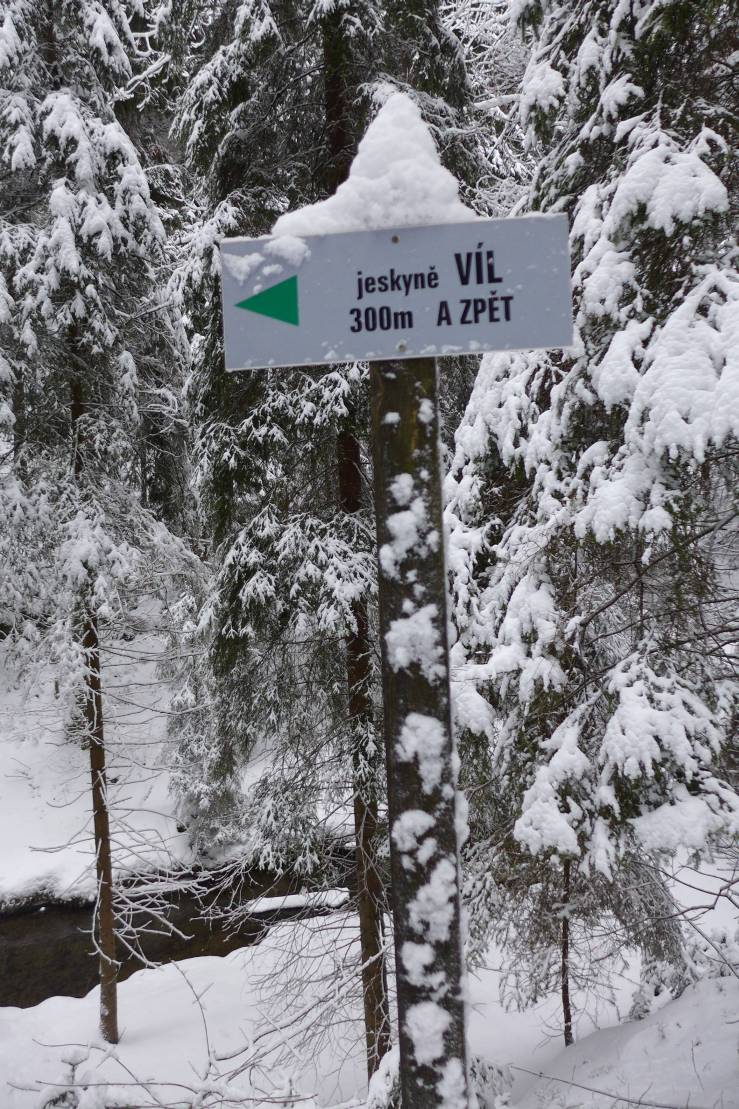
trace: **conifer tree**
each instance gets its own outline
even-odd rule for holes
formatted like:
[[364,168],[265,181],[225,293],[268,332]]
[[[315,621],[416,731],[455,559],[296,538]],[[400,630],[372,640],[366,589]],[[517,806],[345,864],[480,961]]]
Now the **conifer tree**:
[[[343,180],[372,102],[365,91],[377,79],[418,80],[442,126],[450,123],[452,106],[443,111],[445,91],[455,88],[455,104],[465,92],[445,73],[446,59],[461,73],[459,53],[447,32],[423,46],[430,68],[417,75],[413,69],[402,7],[392,12],[373,0],[346,3],[225,5],[208,23],[204,56],[191,58],[192,76],[183,98],[180,128],[192,167],[203,176],[203,220],[195,230],[181,278],[199,336],[197,362],[190,391],[198,432],[200,487],[216,564],[215,586],[205,616],[211,638],[209,663],[200,685],[209,688],[216,710],[213,729],[191,717],[181,738],[178,777],[203,840],[247,837],[243,863],[292,870],[301,876],[319,871],[327,882],[343,881],[347,851],[355,852],[370,1071],[387,1048],[389,1020],[384,977],[377,815],[381,780],[376,646],[373,642],[375,563],[367,436],[366,367],[332,366],[320,371],[280,370],[224,375],[214,245],[221,234],[263,235],[281,213],[331,194]],[[336,855],[340,838],[328,826],[324,813],[348,804],[354,808],[353,841]],[[270,752],[265,771],[241,801],[239,779],[246,761],[265,748]]]
[[[114,112],[140,61],[130,19],[144,10],[121,0],[45,3],[11,0],[3,6],[0,40],[0,170],[3,182],[0,237],[2,358],[0,365],[4,423],[13,430],[13,464],[3,470],[0,496],[6,525],[1,534],[3,620],[21,662],[54,664],[61,698],[67,705],[70,727],[89,748],[98,894],[92,935],[100,964],[101,1031],[108,1041],[117,1041],[116,949],[100,652],[104,632],[125,612],[126,594],[146,551],[150,558],[169,545],[169,556],[177,549],[145,504],[151,498],[154,474],[162,471],[150,454],[141,462],[144,442],[169,452],[167,424],[177,415],[175,392],[156,365],[167,358],[173,374],[180,358],[176,327],[164,307],[157,269],[163,258],[164,232],[138,152]],[[157,312],[157,341],[152,343],[141,317]],[[143,410],[148,412],[149,428],[143,431]]]
[[[332,367],[323,372],[278,371],[224,376],[218,315],[211,311],[218,278],[211,264],[215,235],[266,233],[281,212],[334,190],[346,173],[356,139],[358,86],[370,73],[365,51],[378,28],[374,4],[359,2],[346,5],[278,4],[233,8],[210,27],[210,56],[200,64],[184,96],[181,129],[193,167],[207,168],[201,200],[207,217],[196,233],[195,263],[183,275],[197,325],[204,333],[191,390],[199,435],[202,499],[210,504],[205,518],[219,564],[211,613],[212,671],[203,677],[217,707],[215,726],[206,739],[193,718],[180,742],[181,780],[188,776],[187,794],[198,803],[200,822],[223,838],[248,836],[242,864],[313,875],[320,861],[325,881],[342,881],[347,861],[325,829],[323,809],[353,800],[368,1056],[371,1069],[387,1048],[389,1028],[381,928],[381,894],[374,852],[379,745],[376,741],[367,602],[372,585],[372,539],[357,431],[366,417],[360,389],[365,375],[350,367]],[[261,743],[271,750],[269,768],[248,794],[246,814],[239,812],[238,774]]]
[[[658,927],[668,913],[665,888],[646,881],[650,854],[698,851],[737,819],[739,802],[722,775],[723,750],[737,720],[730,643],[736,629],[729,564],[736,555],[736,433],[739,426],[731,332],[739,291],[735,270],[737,178],[731,47],[737,12],[722,0],[620,3],[609,0],[521,0],[514,7],[533,44],[520,99],[522,120],[540,160],[529,199],[533,211],[566,211],[570,218],[576,329],[572,351],[485,357],[459,434],[450,487],[454,582],[458,626],[459,720],[466,731],[473,804],[473,926],[515,935],[519,956],[528,950],[530,978],[538,962],[548,987],[553,969],[562,982],[565,1040],[572,1038],[568,983],[573,951],[571,929],[611,914],[631,941],[653,953],[664,942],[673,961],[680,964],[680,938]],[[539,922],[531,943],[523,922]]]
[[526,148],[525,135],[518,116],[518,94],[528,58],[528,46],[511,23],[508,0],[447,0],[440,6],[443,23],[458,39],[462,50],[469,89],[462,122],[463,144],[475,159],[475,170],[465,191],[467,203],[488,216],[507,216],[525,197],[533,169],[532,151]]

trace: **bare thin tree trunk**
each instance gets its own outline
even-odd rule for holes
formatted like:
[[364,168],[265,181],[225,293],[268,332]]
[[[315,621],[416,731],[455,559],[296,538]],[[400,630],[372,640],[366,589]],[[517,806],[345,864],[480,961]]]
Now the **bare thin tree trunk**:
[[20,369],[17,378],[14,384],[12,396],[14,421],[13,426],[13,455],[16,465],[20,464],[21,452],[25,444],[26,432],[26,414],[25,391]]
[[[100,641],[96,615],[85,597],[82,645],[86,666],[84,712],[86,736],[89,747],[97,887],[93,924],[93,935],[99,959],[100,999],[100,1027],[103,1038],[110,1043],[118,1043],[117,998],[117,970],[109,813],[108,808],[100,662]],[[72,432],[73,473],[77,482],[81,482],[84,464],[84,429],[82,421],[85,413],[82,385],[76,372],[72,376],[70,409]]]
[[[391,1044],[383,922],[383,892],[376,856],[378,813],[376,792],[377,766],[380,755],[379,746],[369,749],[371,709],[368,693],[370,649],[367,609],[365,601],[356,601],[352,607],[356,630],[347,638],[347,674],[349,690],[349,708],[354,735],[353,770],[356,881],[362,965],[362,979],[368,1073],[371,1078]],[[358,440],[348,432],[342,432],[338,439],[339,485],[341,505],[345,512],[356,513],[361,505],[361,462]]]
[[564,890],[563,895],[563,910],[561,930],[561,991],[563,1011],[564,1037],[566,1046],[572,1045],[574,1041],[572,1030],[572,1012],[570,998],[569,967],[569,954],[570,932],[569,913],[571,866],[570,859],[565,859],[563,865]]
[[110,833],[107,791],[98,627],[95,615],[87,611],[83,645],[87,667],[85,699],[85,720],[89,746],[96,860],[97,895],[95,911],[94,934],[99,959],[100,997],[100,1027],[103,1038],[110,1043],[118,1043],[117,998],[117,970]]
[[[369,693],[371,644],[369,639],[367,606],[365,600],[357,600],[352,607],[355,629],[346,639],[346,657],[349,709],[354,737],[353,756],[353,776],[356,877],[368,1074],[370,1078],[391,1046],[386,964],[383,929],[383,891],[378,869],[376,852],[378,819],[376,794],[377,766],[381,755],[377,744],[371,745],[371,708]],[[347,177],[354,150],[349,114],[347,47],[339,9],[323,20],[324,95],[329,154],[326,176],[327,191],[333,192]],[[344,512],[354,514],[361,510],[362,478],[360,445],[355,435],[346,427],[337,435],[337,460],[340,505]]]

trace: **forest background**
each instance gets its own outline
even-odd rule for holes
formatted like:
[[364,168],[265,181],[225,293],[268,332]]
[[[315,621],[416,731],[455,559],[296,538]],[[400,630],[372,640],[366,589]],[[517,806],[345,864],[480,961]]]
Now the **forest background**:
[[[737,432],[739,415],[735,9],[720,0],[346,0],[153,3],[147,0],[5,0],[0,6],[0,628],[8,695],[43,696],[76,786],[88,758],[90,821],[73,843],[95,845],[73,887],[94,896],[92,936],[99,960],[102,1037],[118,1041],[116,973],[122,949],[145,959],[146,931],[168,928],[166,886],[218,888],[237,923],[251,874],[269,873],[314,896],[349,887],[360,935],[352,980],[362,1011],[368,1071],[391,1086],[392,976],[388,974],[387,850],[366,365],[224,374],[217,245],[223,236],[266,234],[283,214],[325,199],[346,180],[362,134],[398,90],[418,108],[391,160],[423,167],[423,120],[466,205],[487,216],[565,211],[570,219],[576,334],[572,350],[443,360],[441,378],[453,632],[453,684],[462,786],[470,811],[462,865],[471,969],[503,952],[502,997],[522,1008],[559,993],[559,1033],[572,1044],[580,1010],[609,993],[626,952],[639,952],[634,1017],[706,979],[737,978],[735,924],[712,931],[683,907],[674,875],[689,861],[712,867],[709,900],[736,907]],[[162,684],[156,745],[121,732],[107,689],[122,661],[147,663],[147,680]],[[168,784],[150,821],[130,792],[162,772]],[[21,901],[41,880],[10,870],[3,881],[6,903]],[[324,1028],[341,1007],[317,1006]],[[115,800],[106,756],[121,787]]]

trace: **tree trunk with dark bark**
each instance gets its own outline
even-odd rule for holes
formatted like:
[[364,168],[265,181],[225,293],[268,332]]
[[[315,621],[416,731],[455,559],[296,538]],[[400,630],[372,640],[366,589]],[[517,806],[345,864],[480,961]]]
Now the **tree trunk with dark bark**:
[[[352,607],[356,630],[347,637],[346,648],[349,710],[353,735],[353,778],[356,876],[368,1073],[371,1078],[391,1044],[383,921],[384,893],[377,860],[378,815],[376,785],[380,750],[373,741],[369,693],[371,644],[369,639],[367,607],[365,601],[356,601]],[[359,443],[350,432],[342,432],[338,438],[339,487],[341,506],[344,512],[357,513],[361,506],[361,461]]]
[[379,606],[383,683],[399,1036],[402,1109],[434,1109],[468,1104],[459,883],[455,761],[450,702],[447,626],[447,588],[444,555],[436,366],[433,358],[371,364],[372,431],[379,567]]
[[563,1011],[563,1022],[564,1038],[566,1046],[570,1046],[574,1042],[572,1030],[572,1014],[570,998],[569,977],[569,964],[570,956],[569,952],[570,936],[569,910],[571,873],[571,861],[567,858],[563,864],[563,900],[561,934],[561,991]]
[[[83,610],[82,647],[86,666],[84,697],[85,737],[89,748],[97,889],[93,921],[93,940],[99,961],[100,999],[100,1027],[103,1038],[110,1043],[118,1043],[117,996],[117,971],[110,829],[108,804],[100,658],[100,643],[97,619],[87,594],[82,600]],[[73,472],[78,485],[83,479],[85,444],[84,422],[85,404],[82,384],[75,370],[71,379],[70,396]]]
[[12,396],[13,410],[13,456],[16,466],[21,470],[25,469],[21,464],[21,453],[25,444],[26,434],[26,410],[24,385],[20,370],[18,370],[18,376],[14,384]]
[[[353,777],[356,877],[368,1076],[372,1076],[391,1045],[391,1040],[383,920],[383,889],[377,861],[377,834],[378,816],[376,790],[377,768],[381,754],[373,740],[371,725],[372,709],[369,697],[371,647],[366,600],[354,601],[352,609],[355,627],[346,640],[346,658],[349,711],[353,736]],[[325,176],[327,192],[333,193],[347,177],[354,151],[349,111],[347,46],[341,23],[341,11],[336,11],[324,19],[322,25],[324,64],[324,95],[329,155]],[[362,506],[362,473],[360,444],[355,434],[346,426],[337,434],[337,463],[340,507],[344,513],[357,514]]]
[[84,715],[89,746],[96,864],[97,893],[93,924],[93,934],[99,960],[100,998],[100,1027],[103,1038],[110,1043],[118,1043],[117,998],[117,971],[111,849],[107,787],[98,626],[94,613],[87,611],[82,645],[87,666]]

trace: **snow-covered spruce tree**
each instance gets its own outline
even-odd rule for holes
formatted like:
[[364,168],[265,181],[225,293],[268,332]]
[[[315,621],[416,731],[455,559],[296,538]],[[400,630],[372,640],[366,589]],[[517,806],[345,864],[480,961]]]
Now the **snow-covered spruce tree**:
[[[188,675],[190,701],[196,687],[207,689],[215,711],[211,723],[191,713],[181,734],[179,777],[206,839],[247,839],[240,865],[247,872],[257,866],[304,877],[321,869],[322,881],[344,881],[353,845],[325,832],[325,809],[353,806],[369,1067],[387,1050],[389,1031],[381,926],[382,890],[375,858],[379,750],[369,692],[373,683],[367,602],[372,579],[372,541],[360,470],[359,431],[366,417],[360,389],[364,375],[352,367],[224,376],[214,245],[220,234],[264,234],[281,212],[333,190],[345,176],[352,154],[358,117],[357,88],[370,74],[366,51],[378,27],[373,3],[344,4],[231,5],[209,28],[209,57],[190,60],[195,71],[184,97],[180,128],[193,168],[203,174],[203,213],[182,278],[199,337],[191,396],[199,436],[200,496],[218,567],[209,622],[212,647],[204,675]],[[268,756],[242,814],[239,777],[248,760],[263,744]]]
[[[529,52],[508,18],[508,0],[445,0],[439,5],[442,28],[451,41],[459,42],[467,81],[461,104],[453,110],[443,100],[435,112],[433,97],[419,97],[425,118],[431,125],[445,165],[458,177],[464,202],[484,216],[503,218],[525,199],[534,166],[532,151],[525,149],[525,136],[517,114],[518,92]],[[454,434],[460,423],[479,368],[479,356],[446,357],[439,380],[439,400],[445,469],[451,464]]]
[[[230,4],[212,12],[201,54],[188,59],[193,74],[183,100],[179,126],[193,169],[201,176],[204,219],[194,231],[182,277],[197,332],[197,364],[190,391],[199,437],[200,495],[212,541],[217,580],[205,618],[212,647],[201,682],[215,706],[211,726],[193,713],[181,738],[179,775],[194,828],[202,843],[246,838],[243,868],[258,865],[332,883],[345,880],[348,859],[355,850],[370,1070],[388,1045],[388,1016],[383,979],[377,803],[382,781],[372,609],[374,590],[374,529],[370,515],[365,367],[336,366],[320,371],[281,370],[225,376],[223,369],[215,244],[222,234],[265,234],[281,213],[331,194],[344,178],[371,102],[364,89],[378,76],[411,78],[403,60],[391,47],[398,39],[382,5],[369,0],[348,3]],[[240,778],[247,762],[268,751],[242,807]],[[354,809],[350,836],[344,814]]]
[[649,855],[702,850],[739,815],[737,796],[722,778],[723,749],[736,721],[732,644],[736,636],[736,433],[739,426],[735,334],[739,287],[735,269],[737,189],[735,87],[736,8],[722,2],[518,0],[514,11],[532,36],[533,51],[521,93],[522,118],[540,160],[531,194],[532,209],[569,213],[577,335],[571,352],[486,356],[461,428],[449,488],[457,626],[458,719],[465,732],[473,832],[469,885],[474,929],[482,946],[490,931],[513,942],[533,995],[561,979],[566,1040],[573,1036],[568,987],[573,962],[586,951],[573,949],[571,929],[604,931],[679,965],[682,949],[664,888],[650,878]]
[[520,122],[517,109],[520,87],[529,54],[527,45],[511,24],[508,0],[446,0],[441,5],[442,22],[459,40],[464,58],[469,90],[465,111],[467,121],[461,141],[468,150],[473,150],[477,165],[464,199],[475,208],[489,216],[505,216],[524,200],[534,167],[533,151],[525,148],[525,134]]
[[[175,328],[163,306],[155,268],[162,257],[164,234],[138,153],[113,112],[118,95],[129,84],[138,57],[129,17],[143,14],[141,4],[94,0],[46,3],[11,0],[3,5],[0,32],[0,168],[3,183],[0,235],[3,418],[13,437],[12,462],[2,468],[2,621],[21,662],[53,665],[61,702],[67,705],[69,728],[89,749],[98,894],[92,935],[100,961],[101,1032],[110,1042],[117,1039],[116,948],[101,676],[101,638],[125,611],[127,593],[145,551],[152,559],[170,537],[144,505],[154,466],[152,457],[142,466],[142,407],[161,415],[159,449],[175,407],[172,390],[151,384],[152,362],[169,357],[173,374],[180,357]],[[141,318],[155,311],[157,339],[154,344]]]
[[[266,233],[281,212],[319,194],[325,151],[321,44],[318,23],[306,24],[310,8],[291,3],[214,5],[197,3],[202,43],[186,60],[185,70],[191,72],[178,119],[178,131],[186,145],[188,163],[200,183],[200,215],[184,248],[179,281],[193,320],[195,356],[189,395],[198,436],[199,488],[205,526],[219,566],[243,524],[256,529],[259,510],[273,483],[279,500],[282,482],[298,487],[311,435],[326,437],[327,459],[331,459],[331,430],[314,431],[310,421],[315,410],[341,413],[351,381],[320,383],[320,377],[291,372],[226,375],[223,370],[216,243],[224,235]],[[213,757],[201,764],[200,779],[225,781],[250,749],[254,736],[248,711],[233,711],[250,703],[260,683],[244,685],[241,674],[231,673],[229,657],[215,669],[230,691],[217,698]],[[240,608],[238,585],[230,598],[234,571],[226,567],[216,586],[218,613],[214,620],[226,619],[232,607]],[[199,813],[204,826],[224,819],[210,804]],[[322,474],[316,474],[313,500],[334,487]],[[229,654],[228,637],[214,636],[214,649]],[[333,388],[333,406],[325,395]],[[250,549],[253,541],[244,537],[245,549]]]

